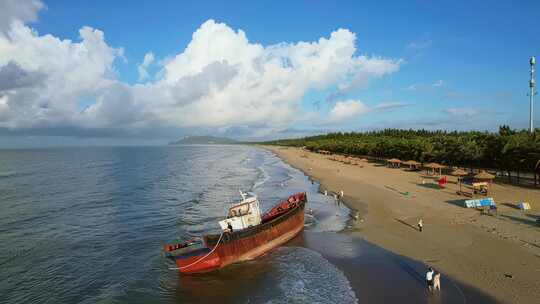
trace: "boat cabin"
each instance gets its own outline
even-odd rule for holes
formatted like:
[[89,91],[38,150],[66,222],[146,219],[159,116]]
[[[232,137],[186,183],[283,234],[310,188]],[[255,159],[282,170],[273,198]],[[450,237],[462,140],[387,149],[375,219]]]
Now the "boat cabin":
[[232,226],[232,230],[235,231],[241,230],[249,227],[259,225],[261,222],[261,218],[259,204],[258,200],[256,195],[252,193],[241,193],[242,201],[229,208],[227,218],[219,222],[219,224],[224,231],[229,230]]

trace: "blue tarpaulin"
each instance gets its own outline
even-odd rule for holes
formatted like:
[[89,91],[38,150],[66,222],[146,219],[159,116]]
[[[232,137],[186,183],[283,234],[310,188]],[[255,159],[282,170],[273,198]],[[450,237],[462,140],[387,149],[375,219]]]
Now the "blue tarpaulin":
[[495,205],[493,198],[485,198],[481,199],[476,199],[464,200],[463,205],[467,208],[475,208],[479,207],[490,206]]

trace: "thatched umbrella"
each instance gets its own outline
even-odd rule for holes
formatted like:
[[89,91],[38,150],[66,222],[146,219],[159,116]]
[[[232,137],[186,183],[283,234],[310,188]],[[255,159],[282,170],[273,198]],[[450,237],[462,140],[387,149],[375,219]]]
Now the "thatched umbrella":
[[479,181],[486,181],[490,184],[495,177],[495,176],[483,170],[482,171],[474,176],[475,179]]
[[433,173],[434,175],[437,168],[439,171],[439,176],[441,173],[442,168],[444,168],[446,167],[442,165],[437,163],[429,163],[423,166],[426,168],[432,169]]
[[387,162],[393,167],[399,167],[402,161],[396,158],[390,158],[392,159],[388,159]]
[[408,160],[410,161],[406,161],[401,164],[408,165],[410,170],[413,170],[413,166],[416,170],[417,168],[421,163],[418,162],[413,160]]
[[452,172],[452,175],[457,176],[458,181],[459,185],[459,190],[461,194],[462,187],[461,185],[462,179],[462,177],[468,175],[468,174],[465,170],[458,168]]

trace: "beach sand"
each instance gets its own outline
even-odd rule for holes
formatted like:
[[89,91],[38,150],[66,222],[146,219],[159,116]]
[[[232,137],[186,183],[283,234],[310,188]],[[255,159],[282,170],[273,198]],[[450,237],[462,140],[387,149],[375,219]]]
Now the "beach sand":
[[[493,197],[499,208],[498,216],[481,215],[479,211],[464,208],[456,204],[464,197],[456,195],[457,185],[454,177],[449,177],[450,183],[443,189],[439,188],[434,178],[422,172],[410,172],[403,169],[391,169],[379,164],[367,163],[362,167],[344,164],[330,160],[328,156],[308,152],[295,148],[266,146],[287,163],[301,170],[321,184],[321,189],[335,192],[344,191],[344,200],[350,207],[359,211],[359,217],[350,233],[354,237],[362,238],[387,250],[427,264],[459,281],[471,286],[504,303],[539,303],[540,295],[540,229],[534,221],[540,217],[540,191],[515,186],[494,184],[489,196]],[[512,207],[517,201],[529,201],[534,209],[525,212]],[[424,232],[419,232],[415,226],[420,218],[424,219]]]

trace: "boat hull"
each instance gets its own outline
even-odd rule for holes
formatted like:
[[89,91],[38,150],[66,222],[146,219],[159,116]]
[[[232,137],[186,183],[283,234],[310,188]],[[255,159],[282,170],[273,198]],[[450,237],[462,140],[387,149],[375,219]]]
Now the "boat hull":
[[[224,267],[233,263],[254,259],[283,244],[290,240],[303,230],[304,224],[304,208],[306,201],[306,195],[302,193],[299,200],[295,201],[295,206],[280,216],[260,225],[232,233],[226,233],[222,235],[209,235],[205,237],[207,247],[199,250],[201,252],[194,252],[189,255],[182,255],[174,258],[180,272],[185,273],[199,273],[212,271]],[[285,200],[282,204],[289,202]]]

